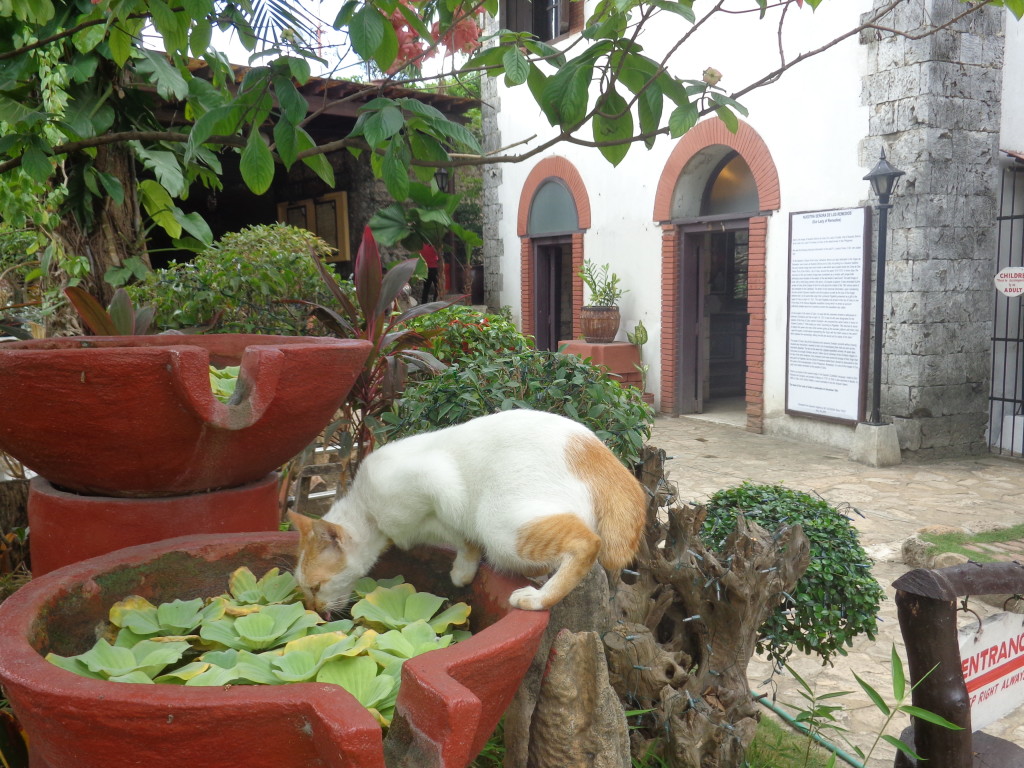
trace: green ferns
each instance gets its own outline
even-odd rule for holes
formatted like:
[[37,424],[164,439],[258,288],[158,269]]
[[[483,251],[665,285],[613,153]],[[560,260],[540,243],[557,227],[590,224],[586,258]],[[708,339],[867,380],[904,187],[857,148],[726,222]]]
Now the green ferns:
[[403,661],[428,651],[443,648],[469,634],[455,628],[466,624],[471,607],[460,602],[443,609],[444,598],[418,591],[399,576],[388,580],[361,579],[354,589],[361,599],[352,608],[353,619],[326,622],[299,602],[301,593],[292,575],[272,568],[259,580],[244,566],[230,576],[228,593],[211,599],[176,600],[156,606],[141,596],[131,595],[110,608],[107,634],[85,653],[68,657],[50,653],[46,660],[64,669],[86,677],[117,682],[203,686],[258,684],[271,685],[315,681],[340,685],[356,697],[386,727],[392,720]]

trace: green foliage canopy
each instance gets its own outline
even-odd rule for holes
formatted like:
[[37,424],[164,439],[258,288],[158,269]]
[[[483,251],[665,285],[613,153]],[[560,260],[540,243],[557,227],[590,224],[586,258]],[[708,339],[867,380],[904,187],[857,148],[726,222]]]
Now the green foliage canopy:
[[[596,147],[611,163],[619,164],[635,141],[651,145],[658,135],[682,136],[702,115],[716,114],[733,130],[745,110],[737,99],[814,54],[784,57],[783,65],[765,61],[766,77],[727,95],[713,70],[691,79],[672,74],[679,45],[663,55],[645,51],[638,42],[645,25],[677,23],[684,42],[707,16],[724,12],[720,4],[698,16],[692,0],[631,0],[596,3],[579,40],[550,45],[525,32],[500,30],[484,50],[454,66],[460,76],[482,71],[512,87],[526,86],[554,130],[553,137],[515,155],[484,155],[472,132],[422,101],[401,95],[368,99],[349,135],[319,142],[305,128],[310,107],[299,89],[324,62],[320,57],[321,29],[348,41],[351,54],[391,78],[439,49],[471,51],[480,35],[475,23],[483,11],[496,16],[499,0],[346,0],[334,19],[318,19],[298,0],[5,0],[0,6],[0,168],[14,196],[0,195],[3,217],[18,227],[27,218],[42,226],[55,226],[53,205],[38,206],[40,195],[48,195],[88,226],[98,203],[109,199],[117,205],[135,195],[149,219],[175,237],[210,242],[210,232],[201,218],[178,207],[195,182],[218,188],[221,165],[217,151],[227,148],[238,154],[243,180],[257,194],[269,189],[277,162],[287,169],[301,162],[333,187],[333,171],[324,154],[339,149],[370,153],[373,170],[398,202],[428,185],[435,166],[522,160],[565,140]],[[129,147],[143,180],[129,179],[96,163],[97,150],[111,144]],[[251,55],[246,70],[234,70],[212,42],[217,31],[232,31]],[[180,107],[174,124],[156,119],[157,100]],[[1019,18],[1024,12],[1024,0],[993,0]],[[750,0],[747,10],[765,17],[771,10],[765,0]],[[883,28],[882,11],[864,20],[861,28]],[[366,94],[379,92],[378,85],[366,84]],[[796,3],[816,8],[822,0]],[[197,60],[206,70],[199,78]]]

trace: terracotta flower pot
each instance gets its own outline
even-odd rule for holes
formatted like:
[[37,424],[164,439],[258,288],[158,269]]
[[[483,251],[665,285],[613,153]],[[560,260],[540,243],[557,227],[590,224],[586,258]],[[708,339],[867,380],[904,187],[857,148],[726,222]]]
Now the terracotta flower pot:
[[394,723],[385,746],[375,719],[344,688],[322,683],[206,688],[116,683],[80,677],[47,663],[42,655],[51,651],[65,655],[81,653],[93,644],[95,626],[105,620],[110,605],[132,592],[156,602],[221,594],[231,571],[244,564],[257,573],[289,562],[298,539],[295,534],[270,533],[192,536],[130,548],[60,569],[29,583],[0,606],[0,683],[29,739],[33,768],[117,768],[142,765],[161,766],[275,768],[384,768],[384,755],[409,754],[419,768],[464,768],[479,752],[511,700],[534,655],[549,614],[509,609],[507,596],[523,583],[482,568],[470,588],[455,591],[447,577],[452,555],[439,550],[391,551],[373,571],[379,578],[400,573],[418,588],[471,603],[473,638],[405,662]]
[[583,306],[581,310],[580,320],[582,332],[587,343],[609,343],[614,341],[620,324],[620,312],[618,307],[592,306]]
[[[326,338],[217,334],[204,336],[76,337],[0,344],[0,447],[61,489],[89,494],[138,497],[179,495],[252,483],[267,476],[311,442],[341,404],[369,352],[370,342]],[[238,404],[226,405],[212,396],[208,366],[241,365]]]

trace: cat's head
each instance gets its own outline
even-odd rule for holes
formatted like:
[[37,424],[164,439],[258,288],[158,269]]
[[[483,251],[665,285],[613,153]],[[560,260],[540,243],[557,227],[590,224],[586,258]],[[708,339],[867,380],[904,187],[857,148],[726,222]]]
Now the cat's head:
[[300,542],[294,575],[304,594],[304,602],[307,608],[324,615],[345,607],[350,600],[355,582],[364,575],[348,554],[347,547],[351,542],[351,537],[341,525],[320,519],[314,519],[292,512],[288,512],[288,519],[300,534]]

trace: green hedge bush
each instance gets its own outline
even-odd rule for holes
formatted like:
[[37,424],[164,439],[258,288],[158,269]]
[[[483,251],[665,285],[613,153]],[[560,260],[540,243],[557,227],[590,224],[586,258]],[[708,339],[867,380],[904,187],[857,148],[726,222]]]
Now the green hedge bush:
[[379,434],[385,440],[459,424],[478,416],[516,408],[525,408],[555,413],[574,419],[591,428],[628,467],[638,462],[644,442],[650,437],[654,414],[637,389],[622,386],[597,367],[574,355],[534,350],[474,357],[452,365],[444,373],[407,387],[391,412],[383,414]]
[[845,646],[851,645],[854,638],[862,634],[873,640],[877,629],[877,615],[884,592],[870,572],[871,561],[859,543],[859,534],[844,510],[803,492],[776,485],[759,485],[745,482],[738,486],[716,492],[706,504],[707,514],[702,534],[709,547],[719,550],[735,527],[737,511],[742,511],[747,519],[772,532],[783,526],[801,525],[810,543],[810,565],[791,595],[763,625],[756,647],[781,668],[794,649],[820,656],[828,664],[835,655],[846,655]]
[[438,334],[430,339],[429,351],[439,360],[447,364],[456,363],[478,355],[490,355],[527,352],[535,348],[532,338],[521,334],[512,321],[502,315],[483,313],[466,305],[453,305],[413,319],[409,323],[410,327],[420,332],[439,330]]
[[308,323],[309,307],[288,301],[299,299],[328,304],[332,302],[331,294],[312,260],[311,249],[320,257],[328,256],[333,250],[324,241],[306,230],[281,224],[251,226],[224,236],[189,262],[172,262],[167,268],[155,270],[146,281],[127,287],[135,305],[156,307],[155,326],[162,330],[203,326],[220,317],[212,332],[293,335],[323,335],[323,328]]

